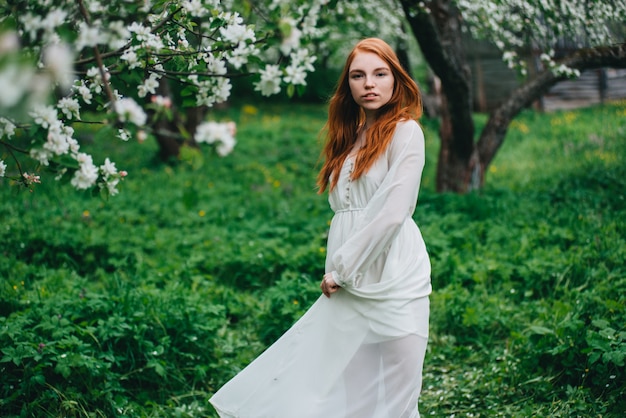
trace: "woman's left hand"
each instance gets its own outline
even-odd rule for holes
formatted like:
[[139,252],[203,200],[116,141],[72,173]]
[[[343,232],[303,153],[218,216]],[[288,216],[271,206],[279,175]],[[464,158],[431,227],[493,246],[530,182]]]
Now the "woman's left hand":
[[331,294],[337,292],[340,288],[335,281],[332,275],[332,273],[326,273],[323,278],[322,283],[321,281],[320,287],[323,293],[326,297],[330,297]]

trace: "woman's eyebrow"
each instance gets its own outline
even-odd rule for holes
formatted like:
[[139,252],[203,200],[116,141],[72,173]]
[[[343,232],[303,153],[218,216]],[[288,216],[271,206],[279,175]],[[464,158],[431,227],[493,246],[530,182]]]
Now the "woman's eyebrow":
[[[375,69],[374,68],[373,72],[382,71],[387,71],[391,70],[387,67],[380,67]],[[366,71],[357,68],[357,69],[350,70],[350,73],[357,72],[364,72]]]

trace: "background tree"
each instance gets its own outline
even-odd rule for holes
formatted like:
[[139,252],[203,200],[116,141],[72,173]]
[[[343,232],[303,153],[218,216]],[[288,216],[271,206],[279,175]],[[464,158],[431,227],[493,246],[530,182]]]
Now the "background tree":
[[[412,0],[399,0],[424,56],[432,70],[441,81],[442,99],[440,137],[441,145],[437,171],[437,191],[466,192],[480,187],[484,184],[485,172],[503,142],[510,122],[524,108],[536,100],[552,86],[562,80],[579,75],[582,70],[603,67],[626,67],[626,46],[623,35],[619,30],[626,19],[626,3],[619,1],[576,1],[564,3],[556,0],[541,1],[531,0],[472,1],[466,0],[434,0],[418,3]],[[467,34],[468,29],[476,37],[489,40],[503,52],[503,59],[526,76],[523,54],[530,48],[540,52],[544,65],[533,78],[528,79],[492,112],[477,142],[472,114],[471,70],[466,58],[462,40]],[[554,47],[560,39],[574,42],[575,48],[556,62]]]

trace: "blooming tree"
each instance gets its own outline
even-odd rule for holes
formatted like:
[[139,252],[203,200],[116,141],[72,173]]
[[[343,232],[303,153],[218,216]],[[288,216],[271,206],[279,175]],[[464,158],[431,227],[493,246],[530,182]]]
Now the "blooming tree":
[[227,155],[235,145],[235,124],[196,119],[192,130],[181,129],[177,132],[162,132],[163,124],[159,121],[181,118],[175,107],[205,109],[228,99],[231,91],[231,78],[240,75],[256,75],[255,89],[264,95],[278,94],[285,87],[290,95],[306,84],[306,74],[312,71],[315,58],[309,45],[322,33],[316,27],[319,13],[328,0],[270,0],[260,10],[246,0],[108,0],[9,0],[0,5],[0,115],[0,176],[29,187],[40,181],[39,172],[44,168],[60,178],[68,178],[76,189],[99,189],[110,195],[117,194],[119,181],[126,175],[108,158],[99,163],[81,150],[74,129],[79,123],[102,124],[99,136],[122,141],[133,139],[141,141],[150,135],[213,145],[218,155]]
[[[431,68],[442,81],[442,121],[440,135],[442,143],[437,170],[437,190],[464,192],[483,185],[485,171],[503,142],[510,122],[523,108],[537,99],[554,84],[567,78],[577,76],[581,70],[604,67],[626,67],[626,47],[623,21],[626,21],[626,2],[614,0],[600,1],[574,0],[432,0],[417,3],[411,0],[399,0],[422,51]],[[493,111],[477,142],[473,139],[475,130],[472,118],[471,70],[466,59],[462,39],[467,29],[476,37],[489,40],[503,52],[503,60],[523,76],[527,76],[526,63],[523,57],[527,50],[539,51],[543,67],[539,69]],[[566,56],[556,58],[555,45],[565,41],[572,46]]]

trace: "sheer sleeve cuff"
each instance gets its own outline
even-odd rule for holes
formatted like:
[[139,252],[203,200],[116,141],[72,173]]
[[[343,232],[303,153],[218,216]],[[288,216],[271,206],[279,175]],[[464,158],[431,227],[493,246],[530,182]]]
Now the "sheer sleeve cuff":
[[341,287],[345,287],[345,283],[342,281],[340,276],[338,272],[337,271],[333,271],[332,270],[331,275],[336,284]]

